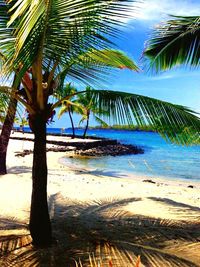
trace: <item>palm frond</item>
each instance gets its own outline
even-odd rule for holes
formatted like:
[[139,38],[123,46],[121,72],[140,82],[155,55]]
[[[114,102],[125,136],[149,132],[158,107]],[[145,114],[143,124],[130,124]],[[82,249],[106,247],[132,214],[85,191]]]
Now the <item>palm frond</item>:
[[9,103],[9,96],[6,91],[7,87],[1,86],[0,87],[0,120],[2,123],[4,119],[6,114]]
[[89,83],[93,85],[100,81],[105,82],[107,78],[110,73],[111,68],[120,69],[127,69],[135,71],[139,71],[139,69],[132,59],[130,58],[124,53],[118,50],[108,49],[90,49],[82,54],[82,52],[74,58],[71,58],[68,64],[63,67],[58,76],[59,80],[59,88],[63,89],[66,77],[67,76],[71,78],[82,82],[88,85]]
[[62,105],[60,109],[59,110],[58,114],[58,118],[61,118],[67,111],[68,113],[68,107],[66,105]]
[[146,48],[144,52],[145,57],[149,58],[150,62],[150,67],[157,71],[170,69],[175,66],[184,65],[188,65],[194,67],[199,67],[200,63],[200,17],[198,16],[183,17],[179,16],[172,16],[172,19],[164,23],[157,26],[154,31],[149,41],[147,41]]
[[100,125],[104,127],[108,127],[109,125],[103,120],[99,117],[95,115],[94,114],[94,118],[96,122],[100,124]]
[[96,50],[92,50],[87,52],[79,56],[75,62],[76,66],[78,64],[88,67],[89,66],[96,65],[115,68],[125,69],[126,68],[131,70],[138,71],[139,69],[135,63],[124,53],[118,50],[108,49],[100,50]]
[[105,82],[111,68],[120,69],[127,69],[135,71],[139,71],[139,69],[135,62],[124,53],[118,50],[108,49],[90,49],[82,54],[82,52],[74,58],[71,58],[68,64],[64,66],[59,74],[59,88],[64,87],[64,83],[67,76],[82,82],[86,83],[90,83],[94,85],[98,81]]
[[[8,22],[8,29],[15,33],[10,37],[14,39],[16,50],[9,50],[9,59],[7,65],[8,67],[13,64],[17,66],[21,62],[23,62],[24,68],[22,72],[33,63],[38,53],[42,48],[43,58],[54,61],[58,60],[64,64],[68,62],[72,55],[75,55],[89,47],[92,48],[96,46],[103,47],[108,43],[105,35],[116,35],[118,30],[115,26],[123,23],[112,18],[114,13],[117,16],[127,16],[125,11],[129,11],[130,4],[135,1],[114,0],[110,1],[103,1],[91,0],[93,1],[80,0],[75,2],[58,0],[43,1],[10,0],[7,6],[10,13],[5,12],[6,17],[5,21]],[[6,45],[5,40],[3,45]]]
[[195,112],[186,107],[169,103],[167,102],[144,96],[129,93],[105,90],[90,90],[90,96],[95,106],[99,109],[100,113],[104,110],[108,112],[106,116],[112,117],[116,123],[121,124],[127,124],[141,126],[145,126],[149,125],[158,132],[166,139],[179,144],[195,144],[200,142],[200,119]]

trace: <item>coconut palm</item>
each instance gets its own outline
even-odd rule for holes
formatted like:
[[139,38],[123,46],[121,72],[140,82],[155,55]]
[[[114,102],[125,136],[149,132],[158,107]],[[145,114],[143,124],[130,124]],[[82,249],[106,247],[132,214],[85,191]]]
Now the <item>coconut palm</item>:
[[[77,104],[76,99],[75,100],[72,96],[70,100],[66,100],[61,103],[59,107],[60,107],[60,109],[58,114],[58,118],[59,118],[64,114],[67,112],[69,115],[70,120],[71,124],[72,132],[72,138],[76,137],[75,136],[75,129],[72,115],[74,111],[76,108]],[[56,94],[56,96],[58,99],[62,99],[65,97],[70,96],[76,93],[77,91],[77,89],[69,83],[65,85],[65,87]]]
[[[7,149],[11,132],[12,130],[15,116],[17,107],[17,99],[11,96],[10,99],[7,94],[7,97],[6,102],[5,99],[5,93],[3,98],[3,96],[1,96],[1,99],[3,103],[7,102],[7,108],[8,109],[4,110],[5,115],[2,119],[2,123],[3,123],[1,132],[0,137],[0,175],[6,174],[7,172],[6,165],[6,161]],[[16,78],[16,76],[15,75],[13,82],[13,86]]]
[[151,39],[147,42],[147,46],[143,54],[150,59],[151,63],[151,67],[157,71],[170,69],[175,66],[188,65],[194,67],[199,67],[200,61],[200,16],[172,16],[172,19],[165,22],[157,26],[156,27],[152,35]]
[[99,117],[105,116],[107,115],[107,111],[105,110],[99,110],[99,109],[96,104],[98,104],[93,102],[92,92],[93,90],[91,87],[87,86],[84,94],[79,94],[78,97],[77,102],[79,105],[77,108],[79,112],[78,112],[81,116],[81,121],[80,119],[79,125],[85,121],[86,121],[86,124],[85,129],[83,134],[83,138],[85,138],[89,126],[89,122],[91,113],[96,121],[97,122],[104,126],[107,126],[107,123]]
[[[28,1],[23,0],[15,1],[0,1],[1,18],[0,25],[1,30],[0,43],[1,48],[7,59],[3,67],[7,74],[15,69],[17,73],[17,78],[14,87],[22,80],[26,80],[24,91],[19,94],[16,90],[12,91],[12,95],[25,106],[29,114],[29,124],[35,136],[33,167],[33,183],[32,200],[30,222],[30,230],[34,243],[39,245],[52,243],[51,228],[48,211],[46,191],[47,177],[46,152],[46,123],[53,116],[55,106],[48,102],[49,97],[57,87],[57,81],[56,77],[60,71],[66,66],[75,55],[81,55],[89,47],[92,49],[96,47],[105,48],[109,43],[106,37],[110,34],[117,34],[118,30],[115,30],[115,23],[119,24],[112,14],[120,16],[127,9],[129,1],[95,1],[86,1],[80,0],[73,3],[70,1]],[[81,77],[80,72],[74,74]]]
[[[12,128],[13,128],[14,119],[17,107],[17,101],[15,98],[11,97],[10,96],[10,100],[7,109],[6,115],[2,117],[0,119],[3,124],[2,126],[2,130],[0,136],[0,175],[6,174],[7,173],[6,164],[6,159],[7,149]],[[6,57],[0,50],[0,65],[2,68],[2,64],[6,62]],[[4,98],[1,94],[1,99],[5,101],[5,96]],[[16,76],[15,76],[13,81],[13,85],[14,85],[14,81],[16,78]],[[0,11],[0,17],[2,14],[0,9]],[[1,19],[0,22],[1,23]]]
[[[8,1],[0,1],[1,14],[0,19],[0,47],[8,59],[3,66],[4,73],[10,73],[14,68],[18,74],[13,89],[24,79],[24,90],[20,92],[6,88],[1,88],[2,91],[9,93],[25,106],[29,115],[29,125],[35,137],[34,143],[32,177],[33,184],[29,227],[34,244],[40,246],[52,244],[52,234],[47,201],[47,173],[46,150],[46,124],[54,114],[54,109],[71,96],[66,97],[53,104],[49,102],[49,98],[59,86],[61,75],[69,64],[71,58],[76,58],[89,49],[97,48],[102,49],[107,48],[108,44],[107,38],[110,34],[117,35],[118,31],[114,26],[121,22],[112,15],[120,16],[129,6],[129,1],[98,1],[92,0],[64,1],[60,0],[42,1],[12,0]],[[185,144],[193,141],[192,134],[200,131],[200,119],[190,110],[184,107],[146,97],[128,93],[99,90],[92,90],[91,95],[93,103],[98,107],[99,111],[107,109],[108,115],[113,117],[120,123],[133,123],[133,117],[136,124],[141,125],[151,124],[162,134],[174,141]],[[77,78],[82,78],[81,71],[72,68],[72,74]]]

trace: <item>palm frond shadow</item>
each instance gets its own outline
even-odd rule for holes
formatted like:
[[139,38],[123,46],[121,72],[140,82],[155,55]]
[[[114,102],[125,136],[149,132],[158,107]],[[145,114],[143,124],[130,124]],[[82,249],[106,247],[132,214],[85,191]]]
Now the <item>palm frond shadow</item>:
[[18,265],[13,265],[13,261],[16,257],[16,256],[18,249],[20,254],[22,250],[26,250],[26,247],[30,245],[32,241],[29,233],[28,230],[27,224],[16,219],[17,218],[6,217],[2,217],[1,215],[0,220],[0,266],[4,267],[5,266],[16,266]]
[[[111,176],[117,178],[119,178],[119,172],[117,171],[111,171],[103,169],[104,170],[100,169],[97,169],[99,168],[93,170],[81,169],[82,170],[77,169],[75,170],[75,174],[79,175],[80,176],[82,174],[89,174],[93,175],[97,177],[107,176]],[[127,175],[125,174],[120,173],[120,177],[127,177]]]
[[158,202],[167,207],[169,213],[173,213],[177,215],[177,217],[179,217],[183,218],[187,220],[200,222],[200,208],[195,206],[190,205],[183,203],[178,202],[171,199],[165,198],[161,198],[149,197],[149,199],[154,200],[152,201]]
[[[23,248],[15,253],[6,254],[6,260],[4,256],[4,265],[0,262],[1,266],[86,266],[136,266],[137,256],[141,255],[141,262],[140,266],[149,266],[153,267],[168,266],[180,266],[184,267],[189,266],[199,266],[200,259],[198,253],[200,246],[199,242],[200,238],[200,224],[196,221],[187,222],[183,221],[162,220],[129,213],[124,211],[123,207],[129,204],[141,200],[140,198],[118,199],[110,199],[102,201],[95,201],[90,203],[78,202],[73,202],[68,199],[64,199],[60,194],[55,194],[50,197],[49,202],[54,234],[57,240],[57,245],[47,249],[35,249],[30,245]],[[184,208],[180,204],[179,209]]]

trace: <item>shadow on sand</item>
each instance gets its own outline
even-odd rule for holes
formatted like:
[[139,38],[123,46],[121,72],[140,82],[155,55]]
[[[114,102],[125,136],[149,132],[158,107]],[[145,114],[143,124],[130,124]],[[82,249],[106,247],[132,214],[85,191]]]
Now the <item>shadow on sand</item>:
[[[140,198],[116,199],[92,202],[91,203],[73,202],[69,199],[65,199],[59,194],[50,196],[49,205],[53,229],[57,244],[47,249],[36,249],[32,247],[30,237],[27,233],[27,226],[19,222],[12,218],[1,218],[0,229],[1,227],[0,250],[0,266],[5,267],[14,266],[18,267],[23,266],[39,266],[43,267],[56,266],[62,267],[79,266],[117,266],[121,267],[130,266],[136,266],[137,256],[141,255],[141,263],[139,266],[157,267],[166,266],[176,267],[200,266],[200,258],[199,254],[200,248],[200,224],[197,220],[189,222],[179,221],[164,220],[126,213],[123,209],[124,206],[141,200]],[[188,212],[194,208],[189,206],[185,207],[183,203],[172,203],[163,199],[165,205],[169,205],[169,209],[174,204],[183,212],[186,207]],[[24,229],[24,234],[15,234],[16,229],[21,230]],[[197,218],[200,212],[197,211]],[[2,231],[6,227],[6,231]]]
[[20,174],[27,173],[31,173],[32,169],[32,168],[24,166],[16,166],[18,167],[14,167],[8,168],[8,173],[11,174]]
[[74,173],[79,175],[84,174],[88,174],[93,175],[99,177],[106,176],[110,176],[116,178],[128,177],[128,175],[120,173],[121,172],[117,172],[112,170],[113,171],[99,169],[89,170],[91,169],[86,170],[88,169],[75,169]]

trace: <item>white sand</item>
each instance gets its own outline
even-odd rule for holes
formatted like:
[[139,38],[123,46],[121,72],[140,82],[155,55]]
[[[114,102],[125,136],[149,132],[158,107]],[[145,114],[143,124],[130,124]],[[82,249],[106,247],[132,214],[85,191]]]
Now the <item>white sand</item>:
[[[56,196],[58,201],[67,198],[78,201],[84,201],[107,200],[117,199],[140,198],[138,201],[130,201],[122,207],[124,210],[134,214],[144,215],[159,218],[183,220],[197,220],[200,215],[200,183],[180,181],[170,181],[157,178],[152,178],[157,184],[146,183],[142,181],[148,177],[134,175],[126,176],[122,178],[118,177],[104,176],[95,171],[82,169],[74,170],[69,167],[64,166],[59,163],[59,159],[66,154],[63,152],[48,152],[48,165],[49,169],[48,184],[48,196]],[[32,154],[24,157],[16,157],[14,153],[27,149],[32,149],[34,143],[25,141],[10,140],[7,162],[8,168],[8,174],[0,177],[0,218],[13,217],[25,222],[28,222],[31,194],[31,176]],[[188,188],[188,185],[193,185],[195,188]]]

